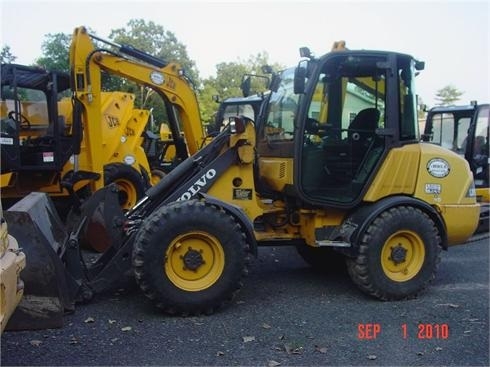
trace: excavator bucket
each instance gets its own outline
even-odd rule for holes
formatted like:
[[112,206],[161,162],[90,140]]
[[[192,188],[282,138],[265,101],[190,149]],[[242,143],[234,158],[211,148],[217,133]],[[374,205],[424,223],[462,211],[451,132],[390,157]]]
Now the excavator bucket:
[[[122,243],[121,231],[124,215],[118,201],[118,190],[114,183],[94,193],[81,207],[78,220],[70,225],[73,229],[68,233],[56,210],[52,201],[46,193],[33,192],[15,204],[5,212],[4,216],[8,223],[9,233],[15,237],[26,256],[26,266],[21,275],[25,285],[23,298],[6,326],[6,330],[31,330],[63,327],[63,315],[68,312],[74,312],[75,303],[88,301],[94,294],[109,288],[122,280],[122,273],[130,271],[129,250],[119,251]],[[80,248],[80,242],[88,242],[93,249],[100,245],[108,249],[96,259],[90,259],[92,264],[88,267]]]
[[23,271],[21,276],[25,284],[24,295],[21,302],[7,324],[6,330],[30,330],[63,327],[63,314],[74,310],[74,298],[77,291],[78,285],[67,272],[61,259],[68,236],[52,202],[46,194],[36,192],[30,194],[15,204],[4,213],[5,218],[9,226],[9,232],[15,237],[26,256],[26,267]]

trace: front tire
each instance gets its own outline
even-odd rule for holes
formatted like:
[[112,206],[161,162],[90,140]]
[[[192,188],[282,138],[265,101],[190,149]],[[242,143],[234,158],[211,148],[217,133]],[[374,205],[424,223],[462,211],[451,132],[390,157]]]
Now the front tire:
[[368,226],[360,237],[359,252],[356,258],[347,260],[349,274],[356,285],[364,292],[382,300],[396,300],[413,298],[423,291],[434,278],[440,261],[440,245],[441,241],[438,230],[430,217],[417,208],[405,206],[390,209],[382,213]]
[[249,249],[245,235],[236,220],[223,210],[200,201],[191,201],[177,202],[160,208],[149,217],[139,231],[136,238],[133,253],[133,264],[136,280],[146,296],[152,300],[157,307],[170,314],[189,315],[210,314],[231,301],[234,296],[242,286],[244,276],[248,273]]

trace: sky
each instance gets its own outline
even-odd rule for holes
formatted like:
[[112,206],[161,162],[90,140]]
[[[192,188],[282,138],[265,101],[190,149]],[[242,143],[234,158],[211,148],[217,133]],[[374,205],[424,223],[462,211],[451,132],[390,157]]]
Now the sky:
[[410,54],[425,62],[426,68],[417,78],[417,93],[429,107],[434,105],[437,91],[449,84],[464,93],[459,102],[464,104],[476,99],[479,103],[490,102],[490,62],[489,58],[490,38],[490,0],[480,1],[369,1],[317,0],[313,1],[269,0],[224,1],[190,0],[171,1],[83,0],[46,1],[36,0],[0,0],[0,47],[8,45],[16,58],[16,63],[31,64],[42,55],[41,46],[47,34],[72,33],[75,27],[83,25],[93,30],[99,37],[108,38],[110,30],[124,27],[131,18],[154,22],[174,34],[179,42],[185,45],[190,59],[194,60],[202,78],[215,75],[215,67],[218,63],[243,61],[259,53],[268,52],[270,62],[293,67],[299,60],[299,47],[308,46],[317,57],[329,51],[334,41],[345,40],[349,49],[372,49],[396,51]]

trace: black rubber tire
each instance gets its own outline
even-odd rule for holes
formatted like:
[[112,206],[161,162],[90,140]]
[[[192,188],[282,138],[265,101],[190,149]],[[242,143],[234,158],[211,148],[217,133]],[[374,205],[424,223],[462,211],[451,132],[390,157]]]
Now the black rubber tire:
[[[401,206],[392,208],[380,214],[365,230],[361,237],[358,256],[354,258],[347,258],[347,266],[349,274],[356,285],[367,294],[382,300],[397,300],[414,298],[424,290],[435,277],[440,260],[441,242],[438,230],[430,217],[419,209],[408,206]],[[394,267],[398,266],[392,259],[394,248],[390,247],[392,254],[388,259],[396,265],[391,265],[386,259],[383,263],[383,247],[400,233],[400,243],[404,242],[403,235],[415,236],[420,251],[412,251],[415,256],[419,256],[419,269],[415,268],[411,273],[407,270],[407,274],[411,274],[412,278],[404,280],[394,280],[383,267],[387,264]],[[400,271],[402,278],[404,273]]]
[[313,247],[306,245],[297,245],[296,249],[298,253],[306,263],[310,265],[315,270],[324,273],[334,273],[346,271],[345,256],[331,248],[325,247]]
[[[250,258],[250,251],[242,228],[233,217],[221,209],[207,204],[201,201],[192,200],[176,202],[158,209],[148,217],[136,236],[132,256],[133,265],[136,281],[144,293],[159,308],[169,314],[188,315],[211,314],[231,301],[243,284],[243,278],[247,275]],[[208,275],[204,272],[196,279],[187,280],[186,276],[194,277],[193,272],[184,265],[184,258],[193,250],[190,245],[199,248],[200,235],[215,239],[213,255],[209,256],[204,250],[205,270],[208,263],[211,267],[222,266],[222,270],[217,272],[216,277],[205,281],[205,286],[185,290],[183,285],[193,287]],[[177,272],[181,277],[175,281],[173,277]],[[196,274],[200,271],[202,264],[197,267]],[[214,255],[221,252],[220,256]]]
[[[119,201],[121,205],[124,209],[129,209],[134,206],[139,199],[143,197],[146,189],[146,185],[144,177],[135,169],[132,167],[122,163],[112,163],[104,167],[104,185],[109,185],[110,183],[114,183],[118,184],[120,190]],[[125,192],[127,188],[131,192]]]

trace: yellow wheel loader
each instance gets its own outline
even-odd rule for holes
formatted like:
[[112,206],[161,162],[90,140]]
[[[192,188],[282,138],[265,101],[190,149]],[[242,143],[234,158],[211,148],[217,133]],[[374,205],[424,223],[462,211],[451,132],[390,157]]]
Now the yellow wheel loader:
[[490,104],[479,104],[475,101],[468,105],[433,107],[428,111],[422,140],[445,147],[464,157],[468,162],[475,179],[475,183],[477,199],[481,206],[480,222],[478,232],[489,231],[490,209],[489,164],[489,144]]
[[[415,76],[425,65],[409,55],[386,51],[340,50],[315,59],[306,49],[302,49],[303,59],[296,68],[283,71],[264,101],[257,121],[238,116],[203,148],[183,162],[147,191],[142,199],[126,213],[117,204],[117,186],[111,185],[98,191],[84,204],[80,221],[71,234],[65,233],[58,259],[64,271],[58,276],[67,282],[74,301],[88,300],[91,295],[111,288],[127,277],[134,277],[144,293],[165,313],[185,315],[210,314],[229,302],[242,286],[250,262],[260,245],[287,245],[302,248],[300,253],[316,260],[316,266],[328,267],[333,255],[345,260],[353,282],[365,293],[381,300],[401,300],[418,296],[435,277],[442,250],[466,242],[477,228],[479,213],[472,173],[465,159],[444,148],[419,141],[416,107]],[[40,212],[50,213],[49,197],[32,194],[24,207],[11,208],[12,217],[27,216],[35,224]],[[79,248],[82,233],[89,240],[111,246],[93,265],[86,266]]]

